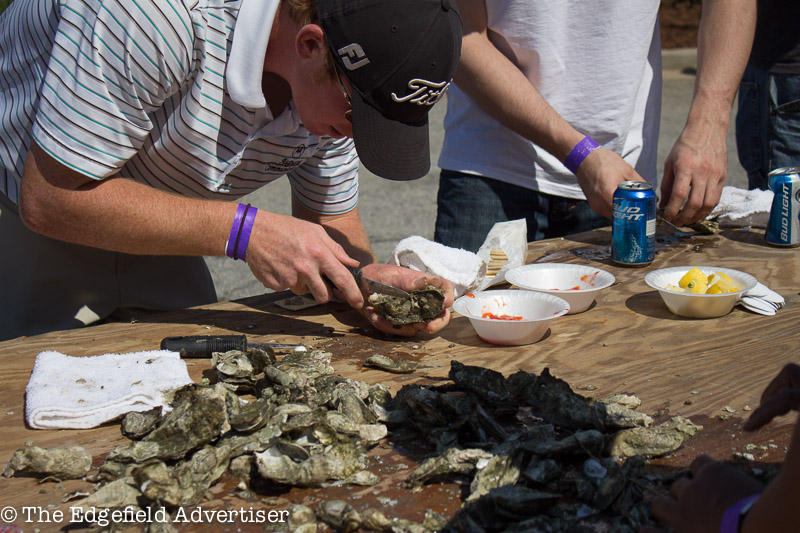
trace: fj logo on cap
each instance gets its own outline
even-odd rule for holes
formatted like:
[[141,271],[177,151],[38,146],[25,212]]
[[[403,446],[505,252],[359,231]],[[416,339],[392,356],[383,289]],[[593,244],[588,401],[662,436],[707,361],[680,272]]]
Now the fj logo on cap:
[[341,58],[345,67],[346,68],[351,71],[361,67],[369,63],[370,62],[365,53],[360,45],[355,42],[339,49],[338,52]]
[[391,95],[393,100],[399,103],[408,102],[415,103],[419,105],[427,105],[431,106],[438,102],[451,83],[445,81],[436,83],[420,79],[413,79],[408,82],[408,87],[412,92],[405,96],[397,96],[396,92]]

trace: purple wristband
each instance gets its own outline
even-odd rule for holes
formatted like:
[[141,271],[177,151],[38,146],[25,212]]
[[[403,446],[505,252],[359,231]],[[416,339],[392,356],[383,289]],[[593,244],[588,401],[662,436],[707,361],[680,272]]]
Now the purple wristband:
[[594,150],[599,147],[598,143],[594,141],[591,137],[586,136],[575,145],[566,157],[564,164],[573,174],[577,172],[578,168],[585,158]]
[[760,494],[754,494],[740,500],[730,507],[724,512],[720,527],[720,533],[739,533],[740,529],[740,521],[742,517],[750,508]]
[[241,227],[244,214],[247,209],[247,205],[239,203],[231,228],[228,240],[226,244],[226,248],[225,252],[227,257],[234,258],[235,250],[235,243]]
[[247,204],[242,224],[236,240],[234,259],[241,259],[242,261],[246,261],[246,255],[251,233],[258,209]]

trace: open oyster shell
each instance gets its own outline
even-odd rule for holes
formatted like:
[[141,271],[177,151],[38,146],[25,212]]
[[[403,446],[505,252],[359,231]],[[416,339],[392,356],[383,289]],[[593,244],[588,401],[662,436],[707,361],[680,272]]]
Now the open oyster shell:
[[386,317],[392,324],[401,325],[422,322],[428,322],[434,319],[444,311],[444,292],[436,287],[429,285],[425,288],[411,292],[409,297],[400,297],[374,293],[369,296],[369,302],[378,313]]

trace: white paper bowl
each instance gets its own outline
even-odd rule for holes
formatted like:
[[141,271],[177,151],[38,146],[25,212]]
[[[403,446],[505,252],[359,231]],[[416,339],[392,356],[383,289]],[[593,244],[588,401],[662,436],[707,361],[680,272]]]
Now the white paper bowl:
[[[569,305],[565,300],[548,294],[519,290],[490,290],[466,294],[455,301],[453,309],[460,314],[467,317],[480,338],[487,342],[504,345],[522,345],[537,342],[544,336],[551,322],[558,317],[565,315],[569,310]],[[504,316],[509,317],[521,317],[518,319],[491,318]]]
[[757,281],[755,277],[746,273],[731,269],[708,266],[701,266],[697,267],[707,276],[719,271],[727,275],[742,288],[736,292],[715,294],[697,294],[674,291],[666,288],[668,284],[678,285],[680,279],[693,267],[689,266],[678,266],[652,271],[645,276],[645,283],[658,291],[667,307],[674,314],[685,317],[694,318],[713,318],[723,316],[730,312],[741,296],[756,285]]
[[595,267],[574,264],[554,263],[535,264],[523,265],[510,270],[506,275],[506,281],[521,288],[554,295],[566,300],[570,306],[570,314],[580,313],[588,309],[595,300],[599,291],[612,285],[615,281],[615,277],[610,273]]

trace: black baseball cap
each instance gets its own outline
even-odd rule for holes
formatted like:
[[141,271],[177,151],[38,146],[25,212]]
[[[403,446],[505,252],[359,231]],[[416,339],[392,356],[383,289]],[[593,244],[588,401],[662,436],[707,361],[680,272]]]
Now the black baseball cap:
[[413,180],[425,175],[430,167],[428,112],[444,93],[451,81],[460,58],[462,23],[454,0],[317,0],[320,23],[335,61],[352,86],[351,97],[354,142],[361,161],[367,169],[379,176],[395,180]]

